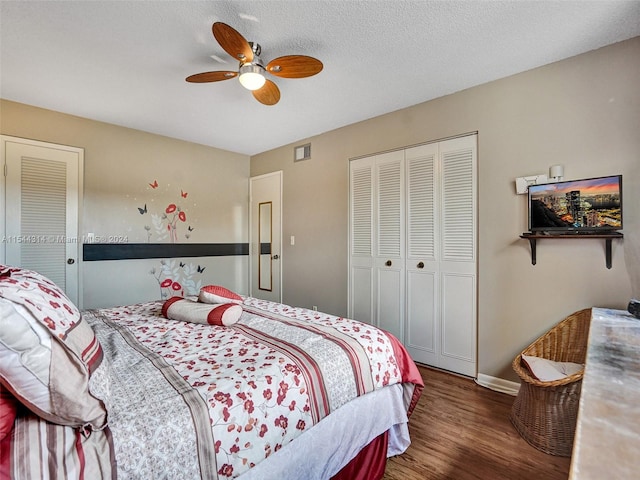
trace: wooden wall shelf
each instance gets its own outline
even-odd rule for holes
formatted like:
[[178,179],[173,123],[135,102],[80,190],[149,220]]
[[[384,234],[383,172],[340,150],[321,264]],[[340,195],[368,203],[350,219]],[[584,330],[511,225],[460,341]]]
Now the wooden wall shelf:
[[612,239],[623,239],[623,234],[619,232],[613,232],[611,233],[589,234],[583,233],[544,234],[532,233],[524,233],[519,237],[521,238],[529,240],[531,251],[531,261],[532,265],[536,265],[536,243],[538,239],[604,239],[606,247],[606,267],[611,270],[612,263],[611,259],[612,255]]

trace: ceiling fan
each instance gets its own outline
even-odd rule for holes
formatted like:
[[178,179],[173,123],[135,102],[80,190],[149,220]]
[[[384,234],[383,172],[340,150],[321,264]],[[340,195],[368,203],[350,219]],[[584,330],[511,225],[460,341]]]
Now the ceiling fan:
[[215,22],[212,27],[213,35],[223,49],[230,55],[239,60],[239,71],[214,71],[195,74],[186,78],[186,82],[197,83],[202,83],[222,81],[239,76],[240,83],[246,88],[252,91],[254,98],[264,105],[275,105],[280,99],[280,91],[276,84],[265,77],[265,71],[277,77],[288,78],[303,78],[315,75],[321,71],[323,67],[322,62],[312,57],[301,55],[289,55],[276,58],[265,65],[260,57],[261,49],[259,44],[247,41],[239,32],[222,22]]

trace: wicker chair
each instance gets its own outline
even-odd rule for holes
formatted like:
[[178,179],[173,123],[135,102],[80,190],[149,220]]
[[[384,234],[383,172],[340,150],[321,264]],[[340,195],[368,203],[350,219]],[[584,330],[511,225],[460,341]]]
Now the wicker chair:
[[522,363],[522,355],[529,355],[561,362],[585,363],[589,328],[591,317],[591,308],[573,313],[535,341],[513,360],[512,366],[521,379],[521,386],[512,408],[510,419],[518,432],[527,442],[539,450],[549,454],[567,457],[571,456],[577,418],[583,371],[555,381],[541,381],[533,377]]

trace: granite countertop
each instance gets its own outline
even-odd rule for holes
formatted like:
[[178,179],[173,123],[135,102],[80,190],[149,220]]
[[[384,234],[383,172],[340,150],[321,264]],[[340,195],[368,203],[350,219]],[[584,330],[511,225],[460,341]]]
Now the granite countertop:
[[570,473],[570,480],[598,480],[609,478],[617,480],[639,478],[640,473],[640,320],[625,311],[600,308],[593,308],[589,337],[585,373],[583,379]]

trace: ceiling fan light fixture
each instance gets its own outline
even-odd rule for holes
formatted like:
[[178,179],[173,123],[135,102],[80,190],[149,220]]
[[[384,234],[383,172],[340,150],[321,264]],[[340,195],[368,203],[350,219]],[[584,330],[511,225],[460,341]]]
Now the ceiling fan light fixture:
[[202,83],[223,81],[237,76],[244,87],[252,92],[254,98],[263,105],[275,105],[280,99],[280,91],[276,83],[266,78],[266,72],[281,78],[303,78],[315,75],[323,69],[322,61],[305,55],[288,55],[277,57],[265,65],[260,57],[261,49],[259,44],[247,41],[241,34],[227,24],[220,22],[215,22],[212,26],[212,34],[224,51],[233,58],[239,59],[239,71],[218,71],[204,72],[188,76],[185,80],[191,83]]
[[248,63],[241,66],[239,70],[239,81],[247,90],[258,90],[266,83],[266,79],[263,73],[263,69],[260,65]]

